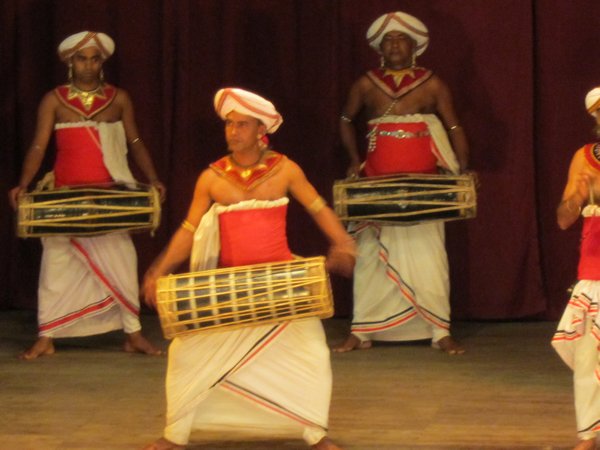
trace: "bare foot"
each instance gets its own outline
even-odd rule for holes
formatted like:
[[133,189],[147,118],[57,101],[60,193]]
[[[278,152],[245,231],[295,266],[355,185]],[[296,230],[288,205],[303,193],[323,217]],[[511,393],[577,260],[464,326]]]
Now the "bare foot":
[[347,352],[358,349],[367,349],[371,348],[372,344],[370,340],[365,341],[361,341],[356,335],[350,334],[346,340],[341,344],[332,348],[333,352],[341,352],[339,353]]
[[40,356],[47,355],[51,355],[55,353],[55,349],[53,343],[52,338],[43,336],[38,338],[38,339],[31,348],[23,352],[19,355],[19,359],[26,360],[31,360],[35,359]]
[[156,441],[144,447],[143,450],[184,450],[185,446],[178,445],[169,441],[164,438],[161,438]]
[[127,335],[123,348],[125,352],[129,352],[132,353],[136,352],[154,356],[163,354],[161,350],[155,347],[142,335],[140,331],[138,331]]
[[464,347],[450,336],[448,335],[435,342],[431,344],[433,348],[440,350],[450,355],[455,355],[464,354],[466,350]]
[[343,449],[332,442],[329,438],[325,437],[315,445],[311,446],[312,449],[319,450],[343,450]]
[[590,438],[592,439],[580,440],[578,443],[574,448],[573,450],[596,450],[597,448],[596,441],[597,443],[596,438]]

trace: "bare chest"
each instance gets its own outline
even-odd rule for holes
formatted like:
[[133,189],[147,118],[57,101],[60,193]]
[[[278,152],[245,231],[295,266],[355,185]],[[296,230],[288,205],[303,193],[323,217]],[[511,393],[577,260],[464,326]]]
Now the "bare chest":
[[78,122],[83,120],[91,120],[99,122],[116,122],[122,119],[122,110],[121,106],[113,102],[113,103],[90,118],[86,119],[83,114],[79,114],[74,110],[65,106],[62,104],[58,103],[55,111],[56,121],[58,123]]
[[398,115],[435,113],[436,109],[436,97],[424,87],[420,87],[395,100],[391,98],[378,88],[374,86],[365,93],[365,103],[368,119],[371,119],[385,115]]
[[271,177],[263,181],[249,189],[245,189],[222,177],[217,177],[210,188],[210,195],[212,200],[221,204],[228,205],[247,200],[275,200],[283,197],[287,195],[287,185],[284,178],[280,174],[276,174]]

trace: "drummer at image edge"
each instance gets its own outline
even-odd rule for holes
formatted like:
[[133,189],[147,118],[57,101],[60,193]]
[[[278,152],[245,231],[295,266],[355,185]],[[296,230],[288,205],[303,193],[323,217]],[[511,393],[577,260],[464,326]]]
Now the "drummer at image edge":
[[[58,57],[68,66],[68,81],[44,95],[38,109],[35,136],[26,154],[18,185],[9,191],[9,200],[13,208],[17,208],[19,195],[27,190],[42,164],[50,138],[54,131],[57,149],[53,170],[45,176],[43,182],[47,188],[76,185],[135,181],[129,169],[126,155],[128,147],[139,168],[164,199],[166,188],[159,180],[149,152],[141,139],[135,122],[133,105],[127,92],[104,81],[103,64],[114,52],[115,44],[109,36],[103,33],[83,31],[65,38],[58,47]],[[54,338],[85,336],[123,329],[125,333],[124,351],[154,355],[162,353],[140,333],[137,256],[130,237],[125,231],[95,237],[77,238],[58,236],[42,238],[43,251],[38,291],[38,338],[34,345],[19,356],[27,360],[55,353]]]
[[[429,43],[428,29],[419,19],[403,12],[398,11],[385,14],[376,19],[367,31],[367,42],[381,57],[380,67],[368,71],[352,85],[340,118],[341,140],[351,159],[348,176],[373,176],[406,173],[460,173],[466,170],[468,159],[468,143],[453,106],[452,96],[447,85],[430,70],[418,65],[415,59],[425,51]],[[444,223],[439,221],[409,226],[376,226],[360,222],[354,231],[357,240],[358,256],[354,273],[354,295],[353,318],[350,333],[346,340],[333,349],[339,352],[370,348],[373,341],[404,341],[432,339],[432,347],[453,355],[464,353],[464,348],[450,334],[449,272],[444,240]],[[362,165],[354,120],[361,111],[365,113],[368,127],[366,159]],[[400,277],[389,277],[388,272],[397,273]]]

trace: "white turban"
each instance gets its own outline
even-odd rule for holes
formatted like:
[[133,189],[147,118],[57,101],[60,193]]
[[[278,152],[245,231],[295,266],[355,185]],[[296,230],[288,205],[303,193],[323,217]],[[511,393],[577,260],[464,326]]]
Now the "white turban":
[[399,31],[409,35],[416,43],[415,50],[416,56],[420,55],[426,50],[429,40],[428,29],[420,20],[408,14],[398,11],[396,12],[388,13],[381,16],[372,23],[367,32],[366,37],[370,46],[378,52],[380,52],[380,44],[385,34],[391,31]]
[[114,52],[115,46],[114,42],[107,34],[87,31],[83,31],[72,35],[63,40],[58,47],[58,53],[61,60],[66,61],[72,57],[77,52],[85,48],[92,47],[98,48],[104,60],[108,59]]
[[600,109],[600,87],[595,87],[586,94],[585,101],[585,106],[587,110],[591,115],[596,116],[596,112]]
[[233,111],[256,118],[262,122],[267,128],[267,133],[274,133],[283,122],[282,116],[277,111],[272,103],[257,94],[237,88],[226,88],[218,90],[214,98],[214,106],[217,113],[224,121],[228,114]]

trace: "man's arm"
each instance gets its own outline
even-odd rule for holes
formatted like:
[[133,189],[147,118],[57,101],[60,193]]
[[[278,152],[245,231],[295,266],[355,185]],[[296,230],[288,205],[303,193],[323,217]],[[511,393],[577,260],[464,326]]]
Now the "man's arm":
[[15,210],[17,207],[18,197],[20,193],[26,191],[39,169],[44,158],[49,141],[52,134],[55,121],[55,114],[58,103],[57,97],[52,92],[48,92],[43,98],[38,108],[36,129],[33,140],[26,154],[23,165],[18,185],[9,191],[9,200],[11,205]]
[[325,202],[312,185],[306,178],[303,172],[298,165],[289,160],[286,161],[289,178],[289,190],[294,197],[311,215],[315,222],[331,243],[331,248],[328,257],[328,268],[339,272],[343,275],[348,276],[352,275],[354,265],[355,261],[356,249],[354,241],[344,228],[339,219],[331,208],[328,207]]
[[460,123],[454,108],[452,96],[449,88],[441,79],[435,77],[431,80],[434,85],[436,94],[436,109],[448,133],[448,135],[460,166],[461,171],[465,171],[468,167],[469,155],[469,149],[466,134]]
[[355,82],[350,91],[345,105],[340,116],[339,129],[341,141],[349,156],[350,160],[350,165],[347,172],[348,176],[354,176],[359,174],[361,164],[356,137],[356,129],[352,121],[360,111],[364,104],[364,84],[367,77],[363,77]]
[[146,304],[151,307],[155,307],[156,303],[156,281],[159,277],[170,273],[174,270],[189,257],[192,249],[194,233],[199,224],[202,217],[210,207],[211,201],[209,193],[209,188],[213,174],[207,169],[200,176],[197,181],[192,201],[186,218],[182,224],[176,231],[167,246],[154,261],[144,276],[143,291]]
[[579,217],[582,208],[589,198],[589,190],[592,184],[598,179],[598,175],[590,168],[585,159],[583,149],[579,149],[575,154],[572,159],[570,164],[567,183],[563,192],[562,198],[557,208],[557,222],[559,227],[564,230],[570,227]]
[[166,188],[163,183],[159,180],[155,167],[149,152],[144,142],[141,138],[136,124],[133,104],[127,92],[120,88],[118,92],[118,97],[122,110],[122,120],[127,140],[131,153],[136,164],[140,169],[150,184],[154,185],[159,192],[162,200],[164,200],[166,193]]

